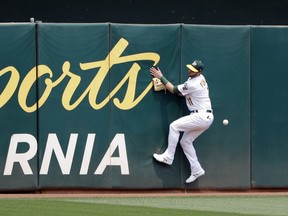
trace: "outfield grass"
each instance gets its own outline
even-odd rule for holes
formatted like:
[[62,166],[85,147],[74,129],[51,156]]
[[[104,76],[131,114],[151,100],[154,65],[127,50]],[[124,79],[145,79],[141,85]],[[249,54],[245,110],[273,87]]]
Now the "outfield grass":
[[221,215],[226,216],[235,215],[262,215],[281,216],[288,215],[288,196],[192,196],[190,197],[132,197],[128,198],[120,197],[78,198],[59,198],[15,199],[0,199],[0,215],[3,216],[75,216],[90,216],[95,215],[116,216],[127,216],[134,215],[141,216],[154,215],[158,216],[177,215],[187,215],[212,216]]

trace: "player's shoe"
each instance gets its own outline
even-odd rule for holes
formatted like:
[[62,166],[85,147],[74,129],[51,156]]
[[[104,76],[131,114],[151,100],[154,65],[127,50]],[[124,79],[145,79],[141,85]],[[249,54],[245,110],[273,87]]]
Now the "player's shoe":
[[162,154],[153,154],[153,157],[159,162],[164,163],[168,165],[171,165],[173,161],[173,160],[170,159],[166,157]]
[[186,181],[186,183],[190,183],[195,181],[195,180],[201,176],[203,176],[205,173],[206,172],[202,169],[197,172],[192,174],[191,175]]

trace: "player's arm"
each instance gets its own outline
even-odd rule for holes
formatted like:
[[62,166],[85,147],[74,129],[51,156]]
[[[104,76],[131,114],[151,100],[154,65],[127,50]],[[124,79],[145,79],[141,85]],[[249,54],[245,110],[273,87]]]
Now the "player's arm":
[[[174,94],[176,94],[182,96],[181,92],[178,90],[178,86],[175,86],[170,82],[163,76],[161,77],[163,77],[161,80],[161,81],[165,86],[167,90],[168,88],[168,91]],[[165,80],[163,83],[163,79],[164,78],[168,81],[165,85],[164,82],[165,84]]]
[[168,88],[168,91],[174,94],[182,95],[178,89],[178,87],[173,85],[173,84],[164,77],[160,69],[158,68],[160,67],[156,68],[152,67],[151,69],[150,67],[150,71],[151,75],[161,80],[161,81],[165,86],[167,90]]

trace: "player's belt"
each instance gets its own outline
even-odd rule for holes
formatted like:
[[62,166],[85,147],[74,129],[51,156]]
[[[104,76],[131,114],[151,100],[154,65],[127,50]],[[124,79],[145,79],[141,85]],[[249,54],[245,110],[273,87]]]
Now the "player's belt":
[[212,113],[212,110],[193,110],[190,112],[195,113],[199,113],[203,112]]

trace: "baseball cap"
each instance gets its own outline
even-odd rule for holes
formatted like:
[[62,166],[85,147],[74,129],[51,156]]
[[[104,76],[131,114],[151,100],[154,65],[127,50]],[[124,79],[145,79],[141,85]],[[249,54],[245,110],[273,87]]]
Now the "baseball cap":
[[191,64],[187,64],[186,67],[192,71],[195,72],[200,72],[204,69],[204,65],[201,61],[197,60],[194,60]]

